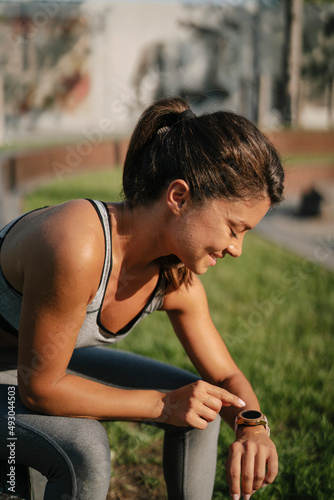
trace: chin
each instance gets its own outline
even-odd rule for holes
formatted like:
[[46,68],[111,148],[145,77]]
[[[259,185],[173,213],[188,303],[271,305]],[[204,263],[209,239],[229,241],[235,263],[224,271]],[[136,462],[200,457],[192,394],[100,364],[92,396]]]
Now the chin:
[[208,267],[203,265],[204,266],[189,266],[188,269],[192,272],[197,275],[202,275],[206,273],[208,269]]
[[193,260],[192,258],[190,262],[189,263],[188,259],[182,259],[179,257],[177,257],[178,261],[179,262],[181,266],[185,266],[188,270],[197,275],[200,275],[205,274],[210,266],[206,265],[204,259]]
[[208,270],[207,266],[206,268],[195,271],[193,272],[197,275],[201,275],[205,274]]

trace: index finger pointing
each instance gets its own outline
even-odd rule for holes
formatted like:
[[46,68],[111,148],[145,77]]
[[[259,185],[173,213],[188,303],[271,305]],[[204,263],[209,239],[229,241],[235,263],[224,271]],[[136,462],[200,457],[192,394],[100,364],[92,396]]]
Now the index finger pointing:
[[222,404],[222,406],[235,406],[241,408],[245,406],[246,406],[246,404],[242,399],[235,395],[225,390],[220,388],[221,393],[220,397]]
[[207,393],[208,393],[214,396],[220,400],[223,406],[227,407],[232,405],[241,408],[247,405],[246,404],[246,403],[241,399],[237,396],[222,388],[218,386],[210,384],[207,384],[206,389]]

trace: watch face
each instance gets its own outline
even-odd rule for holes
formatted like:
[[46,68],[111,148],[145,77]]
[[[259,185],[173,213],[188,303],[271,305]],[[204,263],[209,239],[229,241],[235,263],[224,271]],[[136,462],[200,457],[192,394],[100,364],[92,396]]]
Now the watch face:
[[262,416],[262,413],[258,411],[252,410],[246,410],[241,413],[241,416],[244,418],[253,420],[258,419]]
[[255,426],[260,426],[260,425],[264,426],[269,436],[270,436],[270,430],[266,416],[259,411],[255,410],[244,410],[237,415],[235,419],[235,433],[240,426],[252,427]]

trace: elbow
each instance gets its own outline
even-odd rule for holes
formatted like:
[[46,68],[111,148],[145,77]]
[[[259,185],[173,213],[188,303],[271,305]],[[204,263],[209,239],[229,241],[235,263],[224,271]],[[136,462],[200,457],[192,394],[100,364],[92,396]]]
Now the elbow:
[[34,412],[39,413],[47,414],[48,413],[46,407],[46,405],[33,393],[19,390],[20,399],[25,407]]
[[245,377],[241,371],[238,368],[234,370],[227,373],[223,379],[219,379],[219,380],[217,384],[218,386],[222,387],[226,384],[233,384],[241,379],[245,379]]
[[32,411],[36,413],[40,413],[47,414],[46,407],[42,404],[32,395],[22,394],[20,392],[20,397],[22,402],[25,407]]
[[48,414],[52,414],[50,403],[48,396],[49,391],[46,389],[38,389],[28,386],[22,386],[19,381],[18,389],[19,395],[21,400],[25,407],[32,411],[37,413]]

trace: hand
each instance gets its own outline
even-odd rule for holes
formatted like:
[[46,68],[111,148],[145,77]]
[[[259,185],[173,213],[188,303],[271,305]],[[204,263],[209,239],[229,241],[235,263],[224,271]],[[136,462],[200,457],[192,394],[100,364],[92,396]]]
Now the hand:
[[249,500],[250,496],[257,490],[274,481],[278,471],[278,457],[274,443],[272,442],[263,426],[255,427],[239,427],[237,433],[237,440],[230,446],[228,457],[226,464],[226,472],[231,496],[233,500],[238,500],[240,497],[240,477],[241,479],[241,490],[244,500]]
[[178,426],[191,426],[200,429],[206,429],[208,422],[213,421],[223,406],[234,406],[241,408],[246,405],[240,398],[219,387],[200,380],[196,382],[182,387],[168,393],[163,396],[164,407],[161,416],[156,420]]

